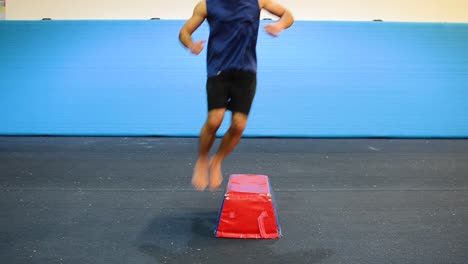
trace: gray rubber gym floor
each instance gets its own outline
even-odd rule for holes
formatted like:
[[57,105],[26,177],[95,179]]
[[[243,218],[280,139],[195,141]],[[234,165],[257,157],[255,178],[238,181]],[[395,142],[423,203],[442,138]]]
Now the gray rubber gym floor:
[[226,178],[233,173],[268,174],[275,194],[284,237],[278,240],[242,240],[214,238],[213,233],[226,182],[220,191],[195,192],[189,183],[196,156],[196,138],[47,137],[0,137],[0,263],[10,264],[21,263],[113,263],[233,263],[392,263],[429,264],[468,263],[468,140],[382,139],[261,139],[245,138],[224,163],[223,171]]

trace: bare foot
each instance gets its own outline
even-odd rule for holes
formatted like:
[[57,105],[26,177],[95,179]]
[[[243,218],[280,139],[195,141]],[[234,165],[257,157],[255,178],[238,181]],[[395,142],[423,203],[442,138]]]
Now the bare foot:
[[197,190],[202,191],[208,186],[208,163],[207,159],[199,159],[196,164],[195,166],[193,175],[192,180],[192,184]]
[[223,180],[221,167],[221,163],[219,162],[213,162],[213,159],[210,163],[210,188],[211,190],[215,190],[219,188]]

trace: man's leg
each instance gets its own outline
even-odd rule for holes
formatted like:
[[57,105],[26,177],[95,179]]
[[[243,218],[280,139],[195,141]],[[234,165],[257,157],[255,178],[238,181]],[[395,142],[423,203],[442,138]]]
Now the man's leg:
[[231,126],[224,136],[217,152],[213,157],[210,162],[210,189],[214,190],[215,189],[219,188],[223,180],[222,175],[221,164],[225,157],[236,147],[240,140],[245,129],[247,121],[248,116],[246,114],[238,112],[233,113]]
[[192,179],[192,183],[194,187],[198,190],[203,190],[207,187],[208,183],[208,165],[209,167],[208,158],[209,152],[211,148],[216,137],[216,133],[220,126],[223,120],[226,109],[215,109],[210,111],[209,111],[207,120],[202,128],[200,133],[198,150],[199,156],[195,166]]

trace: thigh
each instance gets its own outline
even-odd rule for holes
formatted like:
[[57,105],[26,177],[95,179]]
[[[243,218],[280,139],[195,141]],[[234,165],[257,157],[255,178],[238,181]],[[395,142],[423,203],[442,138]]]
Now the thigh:
[[222,124],[224,117],[226,109],[219,108],[221,109],[213,109],[208,112],[208,116],[206,121],[209,126],[217,128]]
[[223,76],[215,76],[213,77],[209,77],[207,81],[206,88],[207,97],[208,111],[211,111],[215,109],[226,109],[228,105],[229,93],[229,85]]
[[236,74],[229,87],[230,102],[228,107],[233,113],[238,112],[248,115],[251,109],[252,103],[256,93],[256,87],[257,83],[256,74],[252,72],[240,72]]

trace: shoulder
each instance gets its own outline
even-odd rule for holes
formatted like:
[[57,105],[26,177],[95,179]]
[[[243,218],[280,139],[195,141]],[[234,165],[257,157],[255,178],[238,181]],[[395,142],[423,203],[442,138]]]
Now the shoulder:
[[203,1],[200,1],[196,4],[194,12],[195,13],[198,15],[206,16],[207,12],[207,7],[206,0],[201,0]]
[[259,4],[259,6],[261,9],[265,7],[270,1],[271,3],[271,0],[258,0]]

